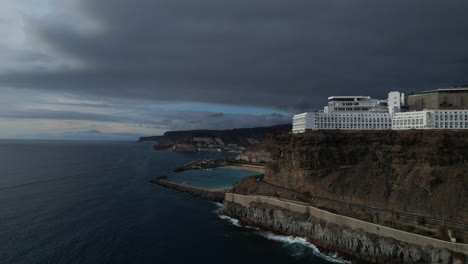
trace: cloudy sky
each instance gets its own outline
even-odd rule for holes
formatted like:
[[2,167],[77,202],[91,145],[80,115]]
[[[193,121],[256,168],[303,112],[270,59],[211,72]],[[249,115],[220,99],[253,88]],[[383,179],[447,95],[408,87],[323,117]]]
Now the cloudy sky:
[[0,0],[0,138],[134,138],[138,135],[157,135],[169,130],[209,128],[214,129],[271,125],[290,122],[291,115],[301,111],[321,108],[329,95],[369,95],[383,99],[390,90],[410,92],[468,83],[468,0],[400,0],[384,1],[366,0],[139,0]]

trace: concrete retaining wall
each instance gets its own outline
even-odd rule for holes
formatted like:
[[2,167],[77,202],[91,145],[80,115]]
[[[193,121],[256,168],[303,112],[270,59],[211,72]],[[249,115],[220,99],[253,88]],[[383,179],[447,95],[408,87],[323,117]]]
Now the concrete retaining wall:
[[181,192],[187,193],[205,200],[217,202],[223,202],[226,193],[229,189],[221,190],[211,190],[194,187],[176,183],[168,181],[163,178],[157,178],[149,181],[149,182],[155,184],[171,189]]
[[360,229],[366,232],[380,236],[393,238],[397,240],[420,246],[427,247],[442,248],[468,255],[468,244],[453,243],[411,233],[383,226],[340,215],[334,214],[317,208],[279,200],[275,198],[262,196],[247,196],[230,193],[225,193],[225,201],[234,202],[248,208],[251,202],[259,202],[286,209],[295,212],[305,214],[309,214],[321,220],[331,223],[348,227],[355,230]]

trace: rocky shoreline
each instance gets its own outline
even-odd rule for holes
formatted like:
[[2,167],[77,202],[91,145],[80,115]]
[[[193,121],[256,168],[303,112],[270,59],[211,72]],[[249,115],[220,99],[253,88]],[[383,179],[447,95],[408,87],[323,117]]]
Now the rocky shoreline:
[[468,264],[468,257],[464,254],[441,248],[436,248],[429,246],[424,247],[369,233],[361,229],[354,229],[321,220],[312,215],[299,213],[286,209],[259,202],[255,202],[247,207],[225,199],[226,194],[233,189],[204,189],[167,181],[167,177],[159,177],[148,182],[191,195],[201,199],[224,204],[221,214],[237,219],[242,223],[251,226],[255,226],[284,235],[289,235],[307,238],[312,243],[324,250],[338,252],[349,259],[359,260],[359,263],[387,263],[396,264],[419,263],[460,264]]
[[416,263],[464,264],[468,264],[468,259],[466,255],[445,249],[434,248],[429,246],[423,247],[399,241],[391,238],[378,236],[365,232],[365,230],[356,230],[323,221],[311,215],[302,214],[262,203],[256,203],[248,208],[233,202],[225,201],[221,213],[233,218],[239,219],[243,223],[274,231],[281,234],[298,236],[307,238],[311,242],[324,249],[339,252],[345,255],[370,263],[393,263],[397,264]]
[[159,177],[149,181],[149,183],[156,184],[164,187],[170,189],[189,194],[196,197],[206,200],[214,202],[218,202],[222,203],[224,201],[225,193],[231,190],[230,188],[222,189],[206,189],[189,186],[181,184],[168,181],[166,177]]
[[[208,200],[220,202],[224,200],[224,208],[219,212],[251,226],[256,226],[281,234],[303,237],[323,249],[338,252],[345,256],[369,263],[419,263],[468,264],[468,249],[465,243],[468,239],[468,230],[444,221],[442,225],[429,219],[448,219],[466,224],[467,215],[466,176],[466,139],[468,134],[463,131],[363,131],[356,132],[338,131],[319,131],[297,135],[288,133],[276,135],[234,159],[193,161],[175,170],[179,171],[236,165],[240,166],[262,167],[258,172],[264,174],[265,181],[281,189],[258,183],[254,177],[247,177],[238,182],[230,193],[226,190],[211,191],[173,183],[160,179],[154,183]],[[321,197],[381,208],[391,212],[386,215],[374,213],[364,210],[353,210],[350,206],[338,203],[310,201],[307,197],[311,194]],[[407,217],[397,212],[410,212],[422,217],[417,219]],[[244,196],[254,200],[231,199],[230,195]],[[307,211],[297,210],[301,203],[308,203]],[[260,197],[272,197],[280,202],[268,202]],[[283,205],[280,201],[294,201]],[[267,166],[252,166],[252,162],[258,164]],[[282,192],[281,188],[295,192]]]

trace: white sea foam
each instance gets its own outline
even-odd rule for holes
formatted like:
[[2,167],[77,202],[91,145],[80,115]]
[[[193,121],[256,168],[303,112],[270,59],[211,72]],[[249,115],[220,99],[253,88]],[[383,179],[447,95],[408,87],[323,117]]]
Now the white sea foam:
[[212,202],[216,207],[217,208],[213,211],[211,211],[219,216],[220,214],[221,209],[222,211],[223,205],[223,204],[218,202]]
[[308,248],[312,250],[313,254],[330,262],[347,264],[353,262],[346,260],[344,260],[338,257],[337,254],[333,254],[327,255],[321,252],[320,251],[315,245],[309,242],[308,242],[306,238],[290,236],[286,236],[278,235],[268,232],[261,232],[260,234],[268,239],[280,242],[289,245],[298,244]]
[[240,227],[257,230],[257,231],[261,230],[257,227],[256,227],[245,225],[241,225],[239,220],[234,218],[232,218],[228,216],[220,214],[219,212],[222,208],[224,206],[220,203],[213,202],[220,207],[217,210],[213,211],[218,214],[218,217],[224,220],[227,220],[232,224],[238,227]]
[[249,226],[242,226],[238,219],[232,218],[228,216],[219,214],[219,210],[221,210],[224,205],[220,203],[214,202],[214,204],[218,206],[218,209],[214,212],[217,213],[219,218],[229,221],[233,225],[238,227],[242,227],[258,231],[257,233],[266,238],[271,240],[280,242],[289,245],[297,244],[305,247],[311,250],[313,254],[330,262],[338,263],[343,264],[351,264],[352,262],[347,260],[341,259],[336,253],[332,253],[328,255],[323,253],[312,243],[308,242],[306,238],[290,236],[277,235],[270,232],[263,232],[260,228]]
[[240,222],[239,224],[239,220],[235,219],[225,215],[219,215],[221,214],[217,215],[222,219],[224,220],[228,220],[229,222],[235,226],[240,227],[241,227]]
[[222,208],[223,206],[223,204],[219,202],[214,202],[212,203],[218,207],[218,208]]

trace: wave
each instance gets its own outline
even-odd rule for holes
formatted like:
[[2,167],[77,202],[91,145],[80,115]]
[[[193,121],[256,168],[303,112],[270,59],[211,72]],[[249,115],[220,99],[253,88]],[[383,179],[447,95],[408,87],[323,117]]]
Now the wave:
[[216,210],[212,211],[217,214],[219,218],[229,221],[231,224],[237,227],[241,227],[245,228],[252,229],[259,231],[260,229],[256,227],[245,225],[241,225],[239,220],[225,215],[220,214],[220,210],[223,208],[223,204],[218,202],[212,202],[218,207]]
[[339,263],[345,264],[352,263],[351,261],[345,260],[338,257],[336,253],[328,255],[323,253],[313,244],[309,242],[308,242],[306,238],[290,236],[277,235],[269,232],[261,232],[261,235],[267,239],[283,243],[289,245],[297,244],[306,247],[310,249],[312,249],[312,253],[317,256],[330,262]]
[[219,209],[223,207],[223,204],[219,202],[211,202],[219,208]]
[[219,214],[219,210],[224,206],[220,203],[214,203],[219,207],[215,212],[217,213],[219,218],[229,221],[233,226],[247,228],[256,230],[258,234],[270,240],[271,240],[283,243],[287,245],[299,245],[312,250],[313,254],[329,262],[344,264],[351,264],[352,262],[347,260],[341,259],[336,253],[328,254],[328,255],[323,253],[313,244],[307,241],[307,239],[302,237],[287,236],[274,234],[274,233],[262,231],[259,228],[250,226],[242,226],[238,219],[232,218],[228,216]]
[[242,227],[241,224],[240,224],[238,219],[232,218],[228,216],[224,215],[222,215],[218,214],[219,218],[224,219],[222,220],[227,220],[232,224],[235,226],[240,227]]

